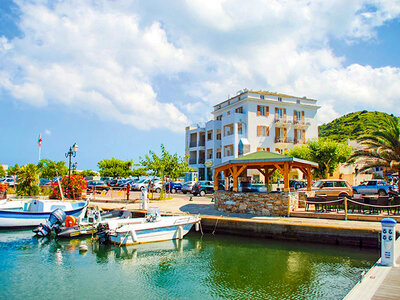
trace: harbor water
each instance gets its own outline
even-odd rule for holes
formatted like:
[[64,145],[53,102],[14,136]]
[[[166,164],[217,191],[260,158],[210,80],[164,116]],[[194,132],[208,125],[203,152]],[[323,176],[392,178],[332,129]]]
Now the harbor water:
[[[90,239],[58,240],[51,238],[34,239],[31,231],[0,231],[0,276],[1,284],[0,295],[1,299],[132,299],[216,299],[220,298],[239,299],[342,299],[360,278],[362,271],[369,269],[378,258],[378,251],[355,248],[328,246],[271,240],[219,235],[200,235],[192,232],[182,240],[178,240],[124,247],[99,245]],[[86,245],[89,251],[80,251],[81,245]]]

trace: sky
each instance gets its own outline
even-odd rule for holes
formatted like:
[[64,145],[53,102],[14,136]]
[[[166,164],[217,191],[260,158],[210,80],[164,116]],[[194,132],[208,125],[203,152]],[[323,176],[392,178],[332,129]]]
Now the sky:
[[349,1],[257,0],[236,1],[220,0],[131,1],[125,0],[0,0],[0,163],[10,165],[38,162],[38,135],[43,135],[41,157],[58,161],[65,160],[65,152],[76,142],[79,148],[76,158],[78,169],[97,169],[97,162],[105,158],[133,159],[135,163],[150,150],[159,152],[161,143],[172,153],[184,154],[185,126],[211,119],[212,106],[242,89],[263,90],[316,99],[321,107],[318,113],[319,124],[328,122],[344,114],[360,110],[379,111],[400,115],[400,1],[356,0]]

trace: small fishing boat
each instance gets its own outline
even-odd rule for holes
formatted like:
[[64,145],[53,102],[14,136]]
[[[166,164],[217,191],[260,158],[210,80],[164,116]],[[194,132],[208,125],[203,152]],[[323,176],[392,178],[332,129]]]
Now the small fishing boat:
[[111,242],[112,243],[120,245],[130,245],[144,243],[155,242],[176,239],[182,239],[190,230],[195,223],[198,231],[201,218],[197,216],[162,216],[157,208],[149,208],[146,218],[138,218],[138,222],[134,224],[128,224],[109,231],[108,235]]
[[97,234],[99,228],[103,229],[105,225],[108,228],[114,228],[123,224],[127,224],[132,223],[136,221],[136,219],[132,219],[132,213],[127,210],[117,210],[100,213],[96,210],[89,210],[87,214],[87,218],[79,220],[79,219],[71,216],[66,218],[65,223],[66,226],[61,228],[55,235],[59,238],[73,238],[80,237],[89,236]]
[[42,223],[45,223],[47,219],[49,219],[51,213],[55,210],[59,208],[63,210],[67,216],[73,216],[81,218],[85,215],[89,201],[82,201],[76,202],[62,201],[44,200],[32,199],[34,200],[25,201],[22,207],[12,208],[0,207],[0,228],[11,228],[34,227],[38,226]]

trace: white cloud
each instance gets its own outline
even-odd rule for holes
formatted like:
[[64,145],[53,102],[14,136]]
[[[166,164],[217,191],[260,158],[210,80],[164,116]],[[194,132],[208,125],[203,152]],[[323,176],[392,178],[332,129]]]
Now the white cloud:
[[50,136],[51,134],[51,130],[47,129],[46,128],[44,132],[45,134]]
[[[194,0],[167,1],[134,3],[125,0],[107,1],[83,1],[74,0],[54,2],[49,8],[43,0],[17,0],[21,10],[19,27],[23,35],[9,40],[0,36],[0,86],[18,100],[37,106],[61,104],[92,113],[101,118],[115,120],[141,129],[166,128],[177,131],[183,130],[187,123],[203,120],[209,116],[210,106],[243,88],[265,89],[318,99],[322,107],[319,113],[320,120],[325,122],[343,113],[358,109],[379,109],[399,114],[398,97],[399,68],[393,67],[374,68],[355,64],[345,67],[343,57],[338,57],[329,47],[330,38],[345,40],[352,43],[375,38],[377,28],[400,16],[400,5],[397,1],[361,0],[315,1],[297,0],[279,1],[275,0],[255,1],[223,0],[207,2]],[[170,86],[160,86],[160,77],[180,93],[166,99],[162,91]]]

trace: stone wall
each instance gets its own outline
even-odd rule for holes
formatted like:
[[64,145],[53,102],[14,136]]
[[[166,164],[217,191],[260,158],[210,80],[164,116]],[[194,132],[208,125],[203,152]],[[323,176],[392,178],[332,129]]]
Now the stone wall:
[[247,192],[242,192],[222,191],[220,190],[215,192],[215,208],[220,211],[225,212],[242,213],[246,213],[265,216],[286,216],[288,213],[288,203],[290,198],[291,208],[292,211],[298,207],[299,201],[298,192],[282,193],[269,193]]

